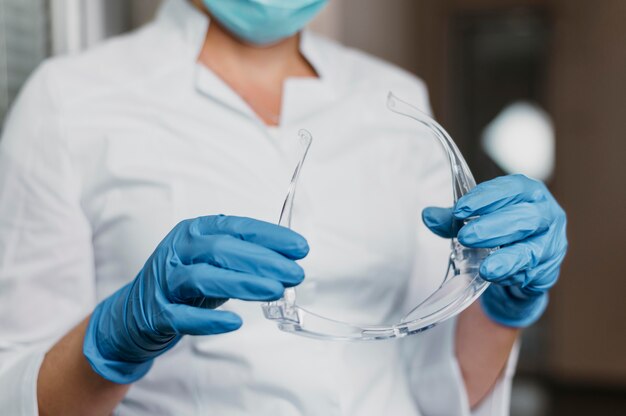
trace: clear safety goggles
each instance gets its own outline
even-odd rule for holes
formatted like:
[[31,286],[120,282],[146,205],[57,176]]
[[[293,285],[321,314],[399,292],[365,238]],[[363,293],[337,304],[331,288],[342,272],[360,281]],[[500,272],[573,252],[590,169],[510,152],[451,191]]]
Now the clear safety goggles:
[[[436,290],[405,313],[399,321],[389,325],[370,325],[344,321],[339,317],[322,315],[298,305],[298,287],[285,289],[284,298],[261,305],[266,318],[275,321],[281,330],[315,338],[339,340],[376,340],[402,337],[426,330],[460,313],[479,297],[489,284],[480,277],[478,272],[481,261],[493,250],[464,247],[454,237],[451,241],[451,250],[447,270]],[[459,150],[445,129],[430,117],[411,105],[388,93],[387,108],[393,112],[414,120],[427,128],[443,147],[450,165],[452,180],[453,203],[457,202],[459,198],[476,186],[475,180]],[[299,133],[299,157],[280,216],[279,224],[286,227],[291,227],[292,210],[299,176],[304,164],[312,139],[311,133],[302,129]],[[456,224],[459,228],[464,224]]]

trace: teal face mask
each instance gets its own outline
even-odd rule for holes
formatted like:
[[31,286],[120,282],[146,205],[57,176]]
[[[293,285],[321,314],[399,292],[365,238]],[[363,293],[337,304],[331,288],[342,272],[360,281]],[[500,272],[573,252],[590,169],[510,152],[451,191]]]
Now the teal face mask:
[[259,45],[268,45],[290,36],[298,32],[321,10],[328,0],[203,0],[204,4],[215,19],[233,34],[244,41]]

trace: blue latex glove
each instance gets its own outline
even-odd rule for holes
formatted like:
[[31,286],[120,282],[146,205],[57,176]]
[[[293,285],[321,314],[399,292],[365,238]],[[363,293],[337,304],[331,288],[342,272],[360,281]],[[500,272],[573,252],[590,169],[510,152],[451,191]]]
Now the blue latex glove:
[[271,301],[281,297],[285,288],[299,284],[304,278],[304,270],[294,261],[307,255],[309,249],[306,240],[298,234],[286,228],[248,218],[221,216],[207,216],[181,222],[161,242],[133,281],[120,289],[98,305],[91,316],[84,342],[83,351],[94,371],[110,381],[123,384],[134,382],[146,374],[152,365],[153,359],[174,346],[184,334],[197,335],[220,334],[238,329],[242,324],[241,318],[232,312],[213,310],[229,298],[256,301]]
[[567,250],[566,227],[566,215],[544,184],[522,175],[509,175],[482,183],[461,198],[453,209],[433,207],[426,208],[423,212],[424,223],[435,233],[446,238],[454,237],[455,222],[476,216],[480,218],[471,220],[458,231],[457,240],[466,247],[487,248],[501,247],[482,262],[479,271],[482,278],[493,283],[485,292],[481,298],[483,309],[492,320],[511,327],[525,327],[532,324],[543,314],[548,302],[547,292],[557,281],[561,264]]

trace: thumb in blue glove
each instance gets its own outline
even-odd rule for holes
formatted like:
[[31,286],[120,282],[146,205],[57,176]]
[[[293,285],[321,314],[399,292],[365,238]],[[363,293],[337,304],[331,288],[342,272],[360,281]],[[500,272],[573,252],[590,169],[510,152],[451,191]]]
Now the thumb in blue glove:
[[[490,318],[499,323],[514,327],[524,327],[532,324],[543,314],[548,302],[547,292],[556,283],[567,248],[566,229],[566,215],[543,183],[530,179],[523,175],[509,175],[482,183],[462,197],[453,208],[428,207],[422,213],[424,223],[436,234],[445,238],[457,237],[459,242],[467,247],[484,248],[501,247],[482,262],[479,271],[482,278],[493,283],[481,297],[482,308]],[[471,217],[479,217],[470,221],[456,233],[454,225]]]
[[185,335],[212,335],[237,330],[242,324],[241,318],[232,312],[213,310],[228,298],[256,301],[271,301],[281,297],[285,288],[299,284],[304,278],[304,270],[294,261],[308,255],[307,241],[298,234],[286,228],[248,218],[220,216],[207,216],[181,222],[160,243],[134,280],[101,302],[93,312],[88,325],[83,346],[83,352],[94,371],[110,381],[125,384],[138,380],[148,372],[155,358],[171,348]]

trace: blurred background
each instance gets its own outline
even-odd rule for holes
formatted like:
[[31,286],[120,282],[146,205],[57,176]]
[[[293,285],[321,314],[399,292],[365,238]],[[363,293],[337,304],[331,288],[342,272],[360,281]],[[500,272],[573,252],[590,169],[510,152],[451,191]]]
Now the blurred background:
[[[568,212],[570,250],[563,269],[561,281],[554,290],[549,310],[539,324],[525,331],[512,402],[512,415],[626,415],[626,274],[620,258],[626,248],[626,167],[626,4],[624,0],[581,1],[572,0],[331,0],[328,9],[312,24],[315,31],[395,63],[424,79],[429,87],[434,114],[455,139],[480,182],[508,172],[522,172],[545,181]],[[0,0],[0,123],[17,92],[32,70],[47,56],[80,51],[111,36],[137,27],[151,19],[160,2],[156,0]]]

